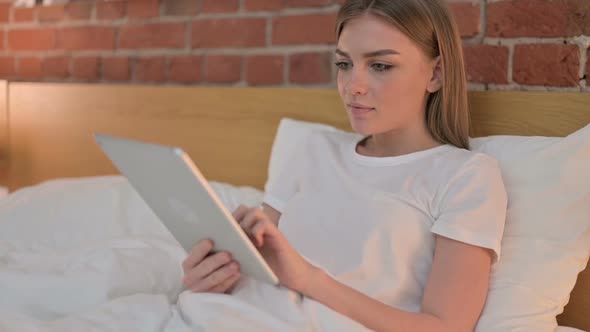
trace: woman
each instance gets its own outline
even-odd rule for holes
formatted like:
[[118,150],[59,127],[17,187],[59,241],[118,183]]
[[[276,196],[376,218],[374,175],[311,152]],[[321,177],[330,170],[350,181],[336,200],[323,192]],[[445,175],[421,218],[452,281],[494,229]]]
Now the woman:
[[[506,194],[497,162],[489,157],[468,150],[468,117],[466,87],[460,40],[456,26],[442,0],[349,0],[340,9],[336,30],[338,39],[335,56],[338,69],[337,86],[353,129],[365,137],[361,140],[339,133],[328,133],[311,137],[293,158],[298,170],[297,174],[287,174],[267,187],[263,209],[240,207],[233,213],[236,219],[251,237],[283,285],[373,330],[404,331],[473,331],[485,302],[491,265],[499,258],[506,211]],[[239,268],[227,252],[207,256],[213,245],[210,240],[201,240],[183,264],[185,286],[196,292],[228,292],[240,278]]]

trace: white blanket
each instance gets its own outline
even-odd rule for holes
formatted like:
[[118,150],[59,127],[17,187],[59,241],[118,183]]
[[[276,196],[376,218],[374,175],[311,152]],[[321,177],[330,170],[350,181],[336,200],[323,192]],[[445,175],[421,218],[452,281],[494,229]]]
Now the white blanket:
[[[233,295],[213,294],[195,294],[182,289],[181,281],[182,273],[181,264],[186,254],[151,211],[121,177],[99,177],[97,178],[52,181],[39,186],[27,188],[0,200],[0,331],[245,331],[316,331],[316,315],[323,312],[322,323],[333,320],[341,332],[343,326],[350,330],[362,329],[359,325],[309,300],[302,300],[294,292],[243,278]],[[224,189],[220,184],[214,187],[228,204],[234,204]]]

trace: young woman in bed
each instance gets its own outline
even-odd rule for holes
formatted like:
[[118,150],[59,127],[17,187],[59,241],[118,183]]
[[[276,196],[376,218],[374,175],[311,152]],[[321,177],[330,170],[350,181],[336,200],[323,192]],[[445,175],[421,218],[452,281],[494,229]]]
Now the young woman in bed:
[[[311,137],[293,158],[290,169],[298,169],[267,185],[263,209],[242,207],[234,211],[234,217],[250,235],[284,286],[372,330],[405,331],[473,331],[485,302],[491,265],[498,259],[506,211],[507,199],[498,164],[491,158],[468,150],[468,108],[460,38],[447,8],[442,0],[350,0],[343,5],[338,16],[335,64],[338,68],[337,86],[353,129],[365,137],[361,140],[343,133],[325,133]],[[185,286],[195,292],[227,292],[240,279],[239,268],[227,253],[208,254],[212,247],[211,240],[201,240],[183,264]]]

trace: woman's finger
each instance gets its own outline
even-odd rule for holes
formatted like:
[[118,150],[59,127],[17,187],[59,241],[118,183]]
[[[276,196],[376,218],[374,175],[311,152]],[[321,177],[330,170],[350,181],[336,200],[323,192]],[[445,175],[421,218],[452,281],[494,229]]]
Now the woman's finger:
[[214,245],[213,241],[209,239],[201,239],[191,250],[191,251],[187,257],[182,263],[182,267],[185,274],[196,265],[206,257],[212,249]]
[[268,220],[264,219],[257,223],[253,226],[250,232],[251,236],[255,239],[257,247],[262,247],[264,244],[264,236],[266,233],[270,233],[272,225],[270,225],[272,222]]
[[224,293],[228,291],[231,287],[233,287],[236,282],[240,279],[241,275],[239,271],[233,274],[224,281],[211,289],[210,292],[217,293]]
[[243,205],[239,205],[232,213],[232,217],[233,216],[235,220],[239,222],[248,212],[250,209],[247,207]]
[[250,209],[240,222],[240,226],[245,230],[248,232],[257,221],[262,219],[265,217],[261,214],[264,212],[256,208],[252,208],[254,209]]
[[204,278],[199,280],[193,284],[190,288],[193,292],[208,292],[212,289],[216,287],[223,282],[232,275],[238,271],[238,266],[237,262],[232,262],[225,265],[211,273]]
[[216,270],[228,263],[232,260],[231,254],[227,252],[220,252],[207,257],[200,263],[195,267],[190,270],[183,278],[183,283],[185,287],[189,288],[196,283],[205,278]]

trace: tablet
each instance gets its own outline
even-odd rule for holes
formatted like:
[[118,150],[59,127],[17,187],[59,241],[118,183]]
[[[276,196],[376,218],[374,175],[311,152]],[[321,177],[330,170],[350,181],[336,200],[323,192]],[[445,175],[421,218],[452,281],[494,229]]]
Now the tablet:
[[226,208],[188,155],[179,147],[160,145],[95,133],[95,140],[115,166],[127,179],[141,197],[158,217],[183,248],[188,252],[201,238],[211,238],[214,242],[214,251],[228,251],[239,264],[241,272],[255,279],[275,285],[279,284],[278,279],[247,235]]

